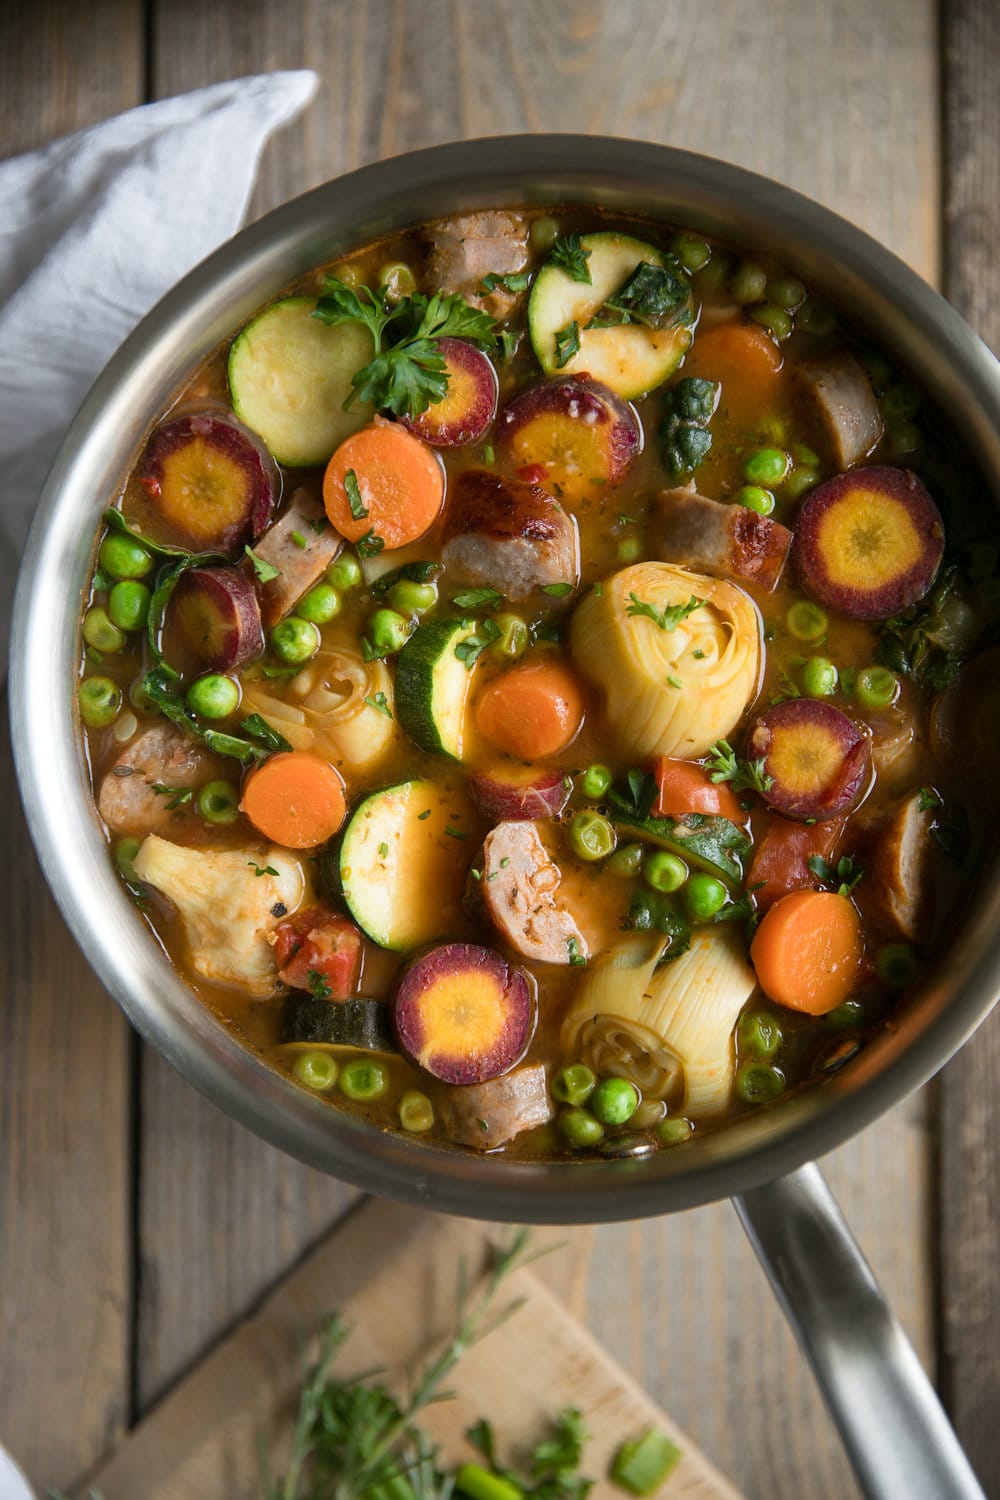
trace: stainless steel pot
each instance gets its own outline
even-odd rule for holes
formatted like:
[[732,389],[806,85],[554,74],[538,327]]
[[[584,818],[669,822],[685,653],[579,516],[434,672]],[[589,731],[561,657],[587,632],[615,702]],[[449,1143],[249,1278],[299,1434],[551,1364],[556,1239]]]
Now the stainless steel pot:
[[87,398],[54,465],[27,545],[16,598],[12,646],[11,709],[16,763],[28,821],[49,885],[88,959],[135,1026],[189,1081],[246,1125],[290,1153],[359,1187],[442,1211],[489,1218],[566,1223],[634,1218],[678,1210],[731,1194],[812,1362],[868,1494],[891,1500],[931,1500],[982,1494],[928,1383],[811,1162],[848,1138],[939,1070],[991,1009],[1000,983],[1000,882],[992,881],[970,896],[961,939],[930,973],[899,1023],[821,1088],[680,1149],[636,1161],[530,1164],[475,1157],[388,1135],[328,1108],[265,1067],[215,1022],[149,938],[111,866],[89,788],[73,707],[80,603],[90,575],[96,523],[155,415],[196,362],[299,274],[357,245],[433,216],[486,205],[574,202],[644,213],[767,250],[837,304],[915,377],[950,417],[1000,503],[1000,366],[948,305],[900,261],[851,225],[798,194],[735,167],[647,143],[573,136],[525,136],[451,144],[367,167],[290,203],[239,234],[171,291],[122,346]]

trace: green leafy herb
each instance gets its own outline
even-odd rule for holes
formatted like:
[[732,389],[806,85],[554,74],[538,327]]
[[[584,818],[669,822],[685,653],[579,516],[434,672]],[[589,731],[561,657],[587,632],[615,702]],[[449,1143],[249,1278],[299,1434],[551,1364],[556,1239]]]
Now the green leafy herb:
[[943,800],[935,789],[925,786],[920,788],[918,795],[918,807],[920,811],[930,811],[943,806]]
[[709,768],[711,781],[716,784],[728,783],[734,793],[747,790],[765,794],[773,785],[773,778],[765,771],[765,757],[752,761],[739,758],[727,740],[720,740],[710,748]]
[[556,331],[554,337],[556,358],[555,363],[556,368],[562,368],[580,351],[580,329],[577,321],[573,320],[566,326]]
[[841,857],[835,866],[819,854],[808,857],[806,862],[809,869],[823,885],[831,889],[836,889],[838,894],[845,896],[849,894],[862,878],[864,871],[855,865],[853,860],[847,856]]
[[317,999],[329,999],[333,993],[325,975],[318,970],[310,969],[307,973],[307,982],[310,994]]
[[[497,336],[498,347],[502,359],[508,363],[514,356],[517,350],[521,335],[508,329],[501,329]],[[486,461],[493,463],[492,459]]]
[[959,653],[939,645],[935,639],[940,627],[942,606],[956,592],[957,568],[953,565],[946,568],[925,600],[879,626],[879,637],[873,654],[876,662],[910,678],[920,687],[931,693],[940,692],[955,679],[963,658]]
[[493,465],[495,461],[495,450],[493,445],[489,443],[484,443],[482,450],[482,454],[484,463],[489,466]]
[[380,860],[384,860],[387,858],[389,851],[388,843],[382,841],[378,846],[377,853]]
[[431,809],[427,809],[419,814],[418,815],[418,821],[422,821],[428,818],[431,813]]
[[370,583],[371,593],[377,597],[383,597],[399,582],[403,580],[423,584],[430,582],[443,572],[443,564],[424,560],[420,560],[407,563],[382,575]]
[[295,530],[290,533],[290,537],[293,543],[302,550],[307,550],[309,545],[307,539],[299,530]]
[[156,795],[170,798],[166,805],[168,810],[172,811],[191,802],[194,795],[194,789],[157,783],[152,783],[152,790]]
[[462,609],[497,608],[503,603],[504,596],[495,589],[487,587],[465,591],[453,597],[453,603]]
[[366,705],[375,709],[383,714],[390,719],[394,717],[384,692],[380,691],[373,696],[368,696],[363,700]]
[[258,743],[268,752],[290,751],[292,747],[289,741],[268,723],[260,714],[254,713],[241,720],[241,727],[248,737]]
[[661,629],[667,632],[673,632],[680,623],[703,604],[704,600],[692,595],[687,603],[669,606],[659,609],[653,603],[641,599],[634,593],[629,593],[631,602],[626,612],[629,616],[649,618]]
[[367,559],[376,556],[384,549],[385,543],[383,538],[370,529],[356,542],[356,550],[360,558]]
[[344,475],[344,486],[348,501],[352,518],[356,520],[367,518],[369,513],[363,502],[355,469],[349,468]]
[[120,511],[114,508],[107,508],[103,513],[102,519],[110,529],[126,535],[143,546],[150,553],[165,559],[180,559],[190,555],[190,549],[175,545],[156,542],[130,526]]
[[551,597],[558,598],[562,598],[566,597],[573,592],[574,588],[573,584],[569,582],[555,582],[542,587],[542,592]]
[[568,957],[570,966],[585,966],[587,962],[587,958],[580,949],[579,941],[576,937],[572,937],[567,940],[567,945]]
[[178,674],[165,662],[149,670],[143,680],[142,689],[149,700],[163,715],[176,725],[200,740],[214,753],[235,759],[244,765],[250,765],[266,757],[268,750],[250,740],[223,733],[204,725],[186,703]]
[[564,271],[573,281],[584,284],[591,284],[592,280],[588,263],[591,251],[583,248],[579,233],[573,231],[566,236],[556,239],[549,254],[549,262]]
[[552,1434],[538,1443],[530,1454],[527,1473],[521,1473],[498,1462],[494,1434],[489,1422],[483,1418],[465,1432],[469,1442],[484,1456],[492,1476],[501,1481],[505,1493],[527,1500],[584,1500],[594,1481],[579,1473],[583,1444],[587,1436],[580,1413],[576,1408],[566,1408],[558,1414]]
[[673,674],[669,674],[666,679],[667,685],[676,690],[681,690],[683,686],[682,681]]
[[270,865],[260,866],[253,860],[248,860],[247,863],[254,871],[255,877],[269,876],[278,877],[280,872]]
[[690,294],[687,283],[668,269],[641,261],[621,286],[606,299],[603,307],[587,327],[638,323],[659,331],[691,322]]
[[256,554],[247,544],[244,548],[245,555],[250,561],[257,579],[260,583],[265,584],[280,576],[280,570]]
[[623,924],[627,930],[660,932],[666,936],[667,942],[660,956],[660,962],[673,960],[689,949],[691,938],[690,926],[674,900],[668,895],[643,886],[635,891]]
[[455,646],[455,655],[470,671],[482,652],[501,636],[502,632],[493,619],[487,618],[477,623],[475,633],[459,643]]
[[451,824],[446,824],[444,831],[446,835],[458,840],[464,840],[467,836],[465,832],[455,827]]
[[659,430],[662,441],[665,464],[675,478],[690,474],[700,465],[712,446],[712,436],[708,428],[717,404],[721,387],[719,383],[696,377],[686,377],[664,395],[664,416]]
[[480,283],[481,290],[490,294],[498,288],[516,294],[525,291],[530,284],[532,274],[530,270],[506,274],[494,273],[488,273]]

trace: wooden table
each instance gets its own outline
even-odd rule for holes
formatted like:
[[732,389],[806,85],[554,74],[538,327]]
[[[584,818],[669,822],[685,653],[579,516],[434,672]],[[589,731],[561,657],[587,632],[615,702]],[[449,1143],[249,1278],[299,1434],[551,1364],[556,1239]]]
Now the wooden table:
[[[709,0],[285,0],[16,0],[0,4],[0,154],[13,154],[130,106],[224,78],[279,67],[316,67],[324,85],[315,107],[266,151],[253,213],[366,161],[441,140],[526,129],[584,131],[667,141],[738,161],[795,186],[858,222],[942,288],[994,348],[999,348],[1000,8],[989,0]],[[39,1487],[71,1484],[346,1211],[354,1193],[269,1149],[207,1104],[138,1042],[90,973],[49,900],[18,813],[7,750],[2,771],[6,827],[3,1000],[0,1004],[0,1431]],[[857,1493],[833,1430],[730,1209],[722,1204],[668,1219],[572,1232],[571,1274],[559,1283],[571,1306],[749,1496],[833,1500]],[[1000,1495],[1000,1186],[996,1177],[1000,1043],[999,1013],[934,1084],[828,1159],[829,1176],[872,1263],[937,1383],[989,1494]]]

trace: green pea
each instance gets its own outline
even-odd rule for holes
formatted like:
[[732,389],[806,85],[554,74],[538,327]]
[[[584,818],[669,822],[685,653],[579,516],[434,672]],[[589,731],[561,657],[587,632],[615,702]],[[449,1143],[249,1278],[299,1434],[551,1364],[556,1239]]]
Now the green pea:
[[719,912],[726,902],[728,893],[725,885],[719,880],[705,873],[697,872],[689,876],[683,890],[682,898],[689,918],[694,922],[704,922],[709,920]]
[[792,457],[795,463],[819,468],[820,459],[814,450],[802,442],[793,442],[791,450]]
[[273,651],[280,659],[290,664],[302,664],[311,659],[321,644],[320,630],[313,622],[293,614],[280,621],[271,631],[270,644]]
[[789,472],[790,462],[787,452],[775,447],[762,447],[751,452],[746,458],[743,465],[743,476],[749,484],[762,486],[770,488],[781,483]]
[[584,1064],[578,1063],[564,1066],[556,1076],[551,1087],[553,1096],[557,1101],[574,1106],[579,1106],[585,1104],[595,1089],[597,1080],[592,1070]]
[[402,262],[394,262],[383,265],[380,269],[378,275],[379,286],[383,289],[386,301],[395,304],[412,295],[416,289],[416,280],[413,272],[409,266]]
[[794,501],[799,499],[819,482],[820,476],[817,470],[808,466],[795,466],[782,484],[782,491],[784,498]]
[[786,616],[786,624],[789,631],[795,638],[804,641],[816,641],[824,637],[828,629],[828,619],[824,611],[812,601],[800,600],[791,606]]
[[679,1144],[691,1138],[694,1132],[694,1127],[690,1120],[683,1117],[668,1117],[655,1126],[655,1133],[664,1146],[671,1146]]
[[598,813],[588,809],[575,814],[570,824],[569,837],[571,846],[577,857],[587,862],[593,862],[606,858],[615,849],[616,835],[610,821]]
[[124,633],[110,618],[106,610],[100,606],[94,606],[86,612],[81,630],[85,643],[101,653],[116,653],[124,647],[126,638]]
[[529,232],[529,241],[533,249],[541,251],[549,251],[560,234],[560,227],[556,220],[546,215],[535,219],[532,223]]
[[117,869],[127,883],[133,886],[139,884],[139,878],[134,867],[134,862],[142,842],[138,837],[129,837],[121,839],[114,847],[114,858]]
[[411,1133],[418,1134],[427,1132],[434,1125],[434,1112],[432,1103],[428,1096],[419,1090],[413,1089],[405,1092],[399,1102],[398,1111],[402,1128]]
[[227,780],[217,780],[204,784],[197,792],[196,807],[200,816],[213,825],[223,826],[233,823],[239,815],[240,790],[237,786]]
[[107,535],[101,544],[98,555],[100,567],[114,579],[138,579],[149,573],[154,563],[152,555],[142,544],[123,533],[113,532]]
[[921,406],[921,394],[913,387],[903,383],[888,386],[882,398],[881,409],[887,426],[892,427],[908,421],[915,417]]
[[613,777],[611,769],[603,764],[594,764],[586,769],[580,783],[580,788],[584,796],[593,801],[598,801],[606,794],[612,783]]
[[209,673],[198,678],[187,688],[186,700],[193,711],[206,719],[215,720],[227,718],[234,713],[239,704],[241,695],[239,684],[233,678],[217,673]]
[[799,328],[808,333],[817,336],[826,336],[836,329],[836,318],[830,309],[824,304],[811,297],[807,297],[797,310],[796,320]]
[[733,266],[732,258],[723,252],[715,250],[710,261],[694,275],[694,282],[698,290],[702,295],[714,293],[724,286],[730,276]]
[[914,950],[909,945],[899,943],[883,946],[876,955],[876,971],[880,980],[888,988],[896,990],[906,989],[918,976],[920,967],[918,958]]
[[501,634],[494,642],[492,649],[503,658],[513,661],[519,659],[528,649],[530,642],[530,633],[526,622],[517,614],[504,612],[495,616],[495,622]]
[[112,679],[102,676],[92,676],[82,680],[78,689],[78,702],[81,719],[87,727],[96,729],[108,727],[116,718],[122,706],[123,696],[121,689]]
[[358,287],[365,281],[365,274],[355,262],[347,262],[333,268],[333,274],[344,284],[353,289]]
[[859,1000],[848,999],[826,1014],[823,1019],[825,1024],[835,1030],[854,1029],[864,1024],[865,1012],[863,1004]]
[[136,580],[122,579],[115,584],[109,593],[107,611],[112,623],[122,630],[128,632],[134,632],[143,629],[146,623],[152,591],[144,584]]
[[425,613],[434,607],[438,599],[438,590],[435,583],[418,583],[402,578],[390,591],[388,597],[390,604],[397,610],[404,615]]
[[793,320],[789,313],[783,308],[771,302],[766,302],[750,308],[750,317],[770,332],[779,342],[787,339],[793,331]]
[[807,696],[816,699],[828,698],[836,692],[839,680],[837,668],[833,662],[822,656],[815,656],[807,659],[802,669],[802,685]]
[[891,429],[889,437],[890,450],[894,456],[902,456],[913,452],[920,447],[923,439],[920,428],[915,423],[904,423]]
[[794,310],[804,301],[806,294],[805,288],[801,282],[793,277],[779,277],[770,279],[767,283],[767,296],[770,301],[787,310]]
[[387,1085],[387,1076],[384,1067],[373,1059],[362,1058],[349,1061],[341,1069],[339,1080],[340,1090],[350,1099],[360,1101],[372,1100],[384,1093]]
[[359,562],[353,553],[344,550],[326,569],[326,580],[340,592],[346,592],[360,585],[363,579],[363,575]]
[[605,867],[607,871],[624,878],[635,878],[642,870],[644,852],[642,846],[637,843],[630,843],[621,846],[610,856]]
[[159,712],[158,705],[149,695],[146,685],[146,675],[144,674],[133,679],[128,688],[128,696],[131,704],[138,712],[149,715]]
[[675,892],[681,888],[688,878],[688,867],[680,857],[666,851],[658,850],[652,852],[646,857],[643,867],[643,878],[654,889],[667,894]]
[[310,1050],[299,1054],[293,1063],[291,1071],[296,1079],[307,1087],[317,1092],[327,1092],[335,1085],[338,1075],[337,1063],[328,1053]]
[[733,275],[730,285],[731,294],[736,302],[743,304],[751,304],[763,301],[767,293],[767,277],[765,272],[760,266],[750,262],[744,262]]
[[296,610],[298,617],[320,626],[331,622],[341,612],[342,604],[340,593],[329,583],[321,582],[308,591],[297,603]]
[[633,1115],[640,1102],[639,1092],[632,1083],[622,1077],[608,1077],[599,1082],[590,1097],[589,1104],[590,1110],[603,1125],[619,1125],[627,1123]]
[[745,1050],[762,1057],[771,1057],[778,1049],[782,1040],[782,1032],[775,1017],[766,1011],[751,1010],[743,1013],[740,1018],[738,1026],[738,1035],[741,1051]]
[[636,536],[629,536],[620,540],[617,547],[617,556],[619,561],[625,564],[631,564],[639,561],[643,554],[643,545],[641,539]]
[[862,707],[869,710],[879,710],[890,706],[898,695],[899,689],[899,679],[891,669],[881,666],[868,666],[857,673],[854,688],[855,697]]
[[387,608],[380,608],[372,615],[369,624],[370,637],[373,645],[383,654],[394,654],[400,651],[414,628],[412,622],[394,610]]
[[689,233],[681,232],[675,235],[671,243],[671,250],[684,269],[692,273],[699,271],[708,264],[712,253],[710,245],[703,239]]
[[559,1132],[572,1147],[583,1148],[596,1145],[604,1138],[604,1129],[598,1120],[587,1110],[575,1107],[563,1110],[557,1118],[556,1127]]
[[738,1097],[748,1104],[763,1104],[778,1098],[784,1090],[785,1078],[780,1069],[764,1063],[747,1063],[737,1070],[735,1087]]
[[773,412],[765,416],[759,425],[759,437],[776,446],[787,447],[787,424],[785,420],[780,414]]
[[740,504],[764,516],[768,516],[773,512],[775,505],[775,497],[770,490],[754,485],[744,485],[740,490],[737,497]]

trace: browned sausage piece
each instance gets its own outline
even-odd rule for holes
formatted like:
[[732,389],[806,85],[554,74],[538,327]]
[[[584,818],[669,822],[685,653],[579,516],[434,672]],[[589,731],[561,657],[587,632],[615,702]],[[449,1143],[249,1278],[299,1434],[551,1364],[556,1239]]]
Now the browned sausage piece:
[[866,912],[892,926],[901,938],[914,943],[925,933],[931,915],[929,870],[933,849],[930,833],[932,814],[930,810],[921,810],[919,792],[914,792],[894,803],[859,835],[856,855],[865,872],[862,884]]
[[302,487],[293,492],[288,508],[253,547],[255,557],[279,571],[275,578],[258,586],[263,621],[271,626],[289,613],[300,598],[320,580],[328,565],[335,560],[343,544],[341,536],[329,523],[321,504]]
[[185,789],[197,786],[210,779],[220,764],[215,757],[172,725],[165,722],[152,725],[125,747],[102,781],[98,801],[100,815],[113,833],[124,835],[143,835],[150,832],[162,832],[174,826],[184,809],[170,806],[175,799],[169,793],[153,791],[154,786]]
[[658,540],[663,560],[709,574],[758,582],[771,591],[778,582],[793,535],[786,527],[740,504],[725,504],[702,496],[689,486],[662,491],[656,498],[659,509]]
[[488,915],[507,942],[525,957],[543,963],[568,964],[574,956],[588,957],[587,942],[571,914],[557,902],[561,874],[542,843],[536,822],[528,820],[500,822],[487,836],[483,848],[483,874],[480,886]]
[[431,290],[459,294],[472,304],[499,318],[507,317],[518,295],[499,288],[488,295],[481,290],[481,282],[489,274],[508,275],[524,270],[528,260],[528,222],[524,214],[506,211],[486,211],[452,217],[430,228],[427,268]]
[[556,583],[578,584],[580,569],[579,539],[576,520],[538,486],[504,478],[484,470],[467,470],[461,474],[451,491],[445,517],[442,559],[472,581],[490,585],[512,600],[522,600],[535,590]]
[[832,459],[839,470],[847,469],[870,454],[883,434],[883,421],[867,373],[855,357],[845,349],[828,354],[815,355],[802,360],[797,367],[798,385],[819,422]]
[[507,1142],[523,1131],[547,1123],[554,1117],[555,1111],[547,1090],[545,1068],[540,1064],[522,1066],[506,1074],[477,1085],[448,1087],[439,1110],[449,1139],[482,1150],[490,1150]]

